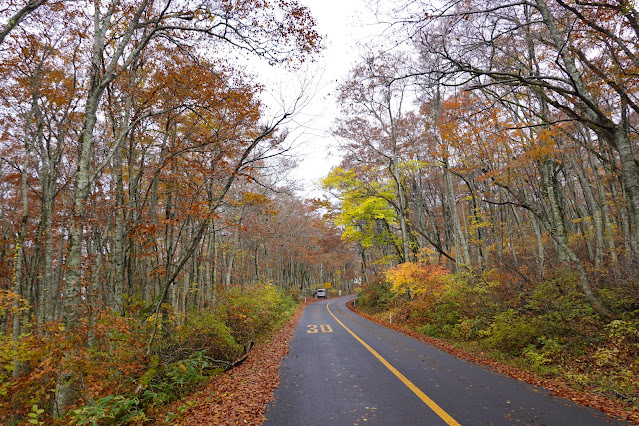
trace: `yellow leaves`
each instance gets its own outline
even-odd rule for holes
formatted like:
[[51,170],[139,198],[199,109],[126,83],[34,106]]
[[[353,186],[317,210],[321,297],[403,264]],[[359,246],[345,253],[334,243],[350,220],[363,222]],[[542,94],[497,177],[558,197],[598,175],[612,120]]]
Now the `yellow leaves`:
[[355,171],[351,170],[346,170],[340,167],[336,167],[331,170],[329,175],[325,177],[322,181],[322,187],[325,189],[331,189],[344,190],[349,188],[353,186],[356,182],[356,175]]
[[269,198],[265,195],[252,192],[244,192],[242,195],[242,203],[248,205],[256,205],[265,204],[269,202]]
[[9,290],[0,290],[0,315],[2,315],[6,312],[14,313],[30,309],[29,308],[28,301],[21,296]]
[[391,288],[395,293],[402,294],[408,292],[416,296],[420,296],[426,293],[432,294],[443,286],[449,273],[446,269],[439,265],[433,265],[425,263],[418,263],[407,262],[386,270],[386,278],[391,284]]

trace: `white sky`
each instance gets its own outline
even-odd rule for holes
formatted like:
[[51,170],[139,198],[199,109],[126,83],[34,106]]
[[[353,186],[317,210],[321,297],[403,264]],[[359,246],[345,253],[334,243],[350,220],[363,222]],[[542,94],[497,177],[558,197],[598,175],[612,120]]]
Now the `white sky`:
[[318,195],[312,193],[314,185],[323,177],[328,174],[331,168],[339,163],[339,157],[331,131],[332,124],[337,115],[338,109],[335,99],[337,85],[345,79],[348,73],[360,58],[361,45],[369,42],[383,31],[384,26],[377,24],[374,16],[367,5],[368,0],[299,0],[308,7],[316,21],[318,31],[324,38],[325,49],[315,61],[307,63],[302,70],[293,75],[278,68],[262,64],[250,67],[262,83],[266,85],[266,92],[262,100],[276,113],[282,110],[282,104],[287,107],[298,95],[304,80],[312,79],[310,86],[312,98],[295,118],[293,122],[287,124],[290,134],[298,146],[296,151],[299,155],[299,166],[293,173],[294,180],[304,187],[306,195]]

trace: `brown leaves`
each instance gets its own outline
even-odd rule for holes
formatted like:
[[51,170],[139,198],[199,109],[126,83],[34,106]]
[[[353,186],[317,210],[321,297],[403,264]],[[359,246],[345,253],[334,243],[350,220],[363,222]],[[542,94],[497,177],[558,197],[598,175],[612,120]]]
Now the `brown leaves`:
[[279,329],[270,341],[256,345],[245,361],[237,367],[213,378],[210,383],[192,396],[176,402],[165,408],[153,424],[164,425],[166,419],[170,417],[169,413],[179,413],[170,424],[191,425],[214,424],[241,425],[260,425],[265,419],[264,414],[266,407],[279,383],[280,377],[279,367],[282,359],[289,351],[288,345],[298,321],[305,307],[303,304],[297,310],[293,317]]

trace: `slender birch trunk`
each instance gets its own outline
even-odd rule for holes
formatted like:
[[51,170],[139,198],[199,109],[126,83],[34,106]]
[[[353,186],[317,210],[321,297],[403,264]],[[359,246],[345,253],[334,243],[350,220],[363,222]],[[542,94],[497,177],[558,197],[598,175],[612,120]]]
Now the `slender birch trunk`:
[[[24,162],[20,171],[21,177],[21,217],[20,226],[16,240],[15,246],[16,248],[14,270],[14,284],[13,289],[14,293],[28,300],[28,295],[24,294],[24,262],[25,253],[24,249],[26,229],[29,216],[28,189],[28,174],[30,166],[31,146],[29,126],[30,124],[28,119],[25,131],[24,148]],[[16,303],[15,309],[13,313],[12,336],[15,341],[19,340],[21,321],[21,307]],[[13,377],[18,377],[21,370],[19,361],[16,358],[13,363],[14,367],[13,373]]]
[[444,176],[447,195],[448,207],[450,214],[450,220],[452,221],[455,245],[456,249],[456,257],[458,265],[470,266],[470,262],[469,247],[463,232],[456,203],[456,198],[453,187],[451,175],[447,158],[444,162]]
[[604,236],[602,214],[601,209],[596,201],[591,185],[583,169],[574,158],[571,158],[571,162],[579,180],[587,207],[590,213],[592,220],[594,235],[594,263],[595,269],[599,270],[602,266],[604,255]]

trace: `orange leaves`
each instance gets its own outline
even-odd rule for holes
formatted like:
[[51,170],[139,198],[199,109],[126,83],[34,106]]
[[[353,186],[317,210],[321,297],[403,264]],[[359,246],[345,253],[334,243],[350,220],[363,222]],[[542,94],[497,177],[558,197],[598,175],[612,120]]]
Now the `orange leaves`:
[[441,138],[432,148],[432,153],[445,161],[449,161],[450,169],[471,176],[476,175],[477,182],[493,181],[510,186],[517,185],[523,170],[534,175],[539,161],[548,158],[559,158],[562,153],[559,146],[568,125],[539,126],[535,117],[528,117],[524,115],[517,117],[507,110],[497,108],[488,100],[469,92],[463,92],[448,98],[443,102],[438,127]]
[[[22,363],[24,374],[18,378],[11,378],[4,374],[5,370],[0,370],[0,392],[3,388],[8,391],[6,395],[0,395],[0,423],[20,412],[28,413],[32,404],[36,403],[48,408],[60,371],[74,371],[81,379],[86,389],[86,396],[93,398],[116,392],[126,392],[134,383],[127,379],[139,375],[145,359],[144,337],[134,319],[121,317],[111,312],[95,313],[95,324],[91,328],[87,319],[72,330],[66,329],[60,321],[42,324],[42,334],[26,334],[15,340],[8,341],[0,340],[0,365],[12,365],[12,359],[16,359]],[[16,352],[7,352],[10,348]]]

